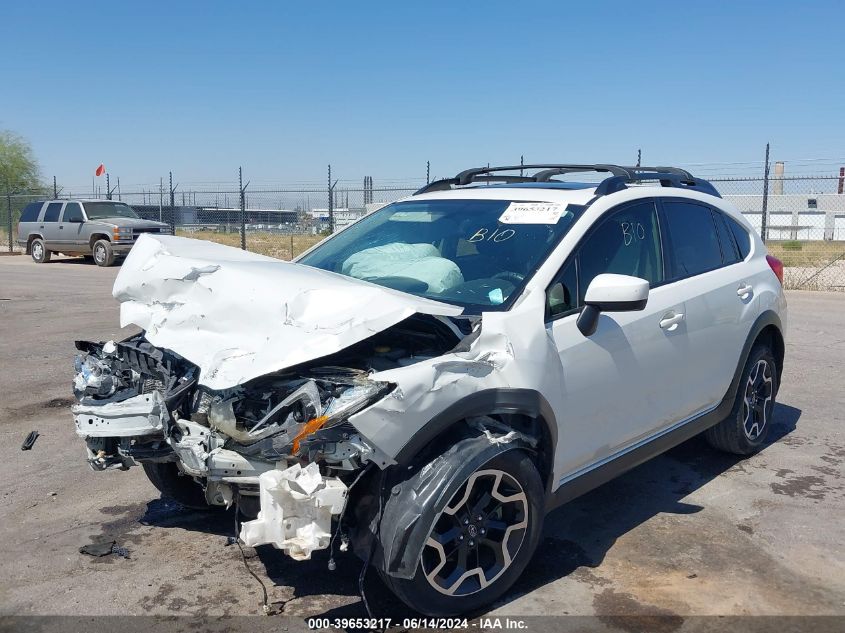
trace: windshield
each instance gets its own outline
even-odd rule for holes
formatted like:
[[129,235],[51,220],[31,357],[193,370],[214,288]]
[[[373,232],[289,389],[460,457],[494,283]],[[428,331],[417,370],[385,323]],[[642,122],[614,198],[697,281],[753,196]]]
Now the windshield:
[[391,204],[365,217],[298,260],[300,263],[364,280],[419,296],[463,306],[466,313],[506,309],[518,295],[525,283],[583,211],[583,206],[543,202],[518,202],[503,200],[449,200],[408,201]]
[[97,219],[117,217],[140,218],[131,207],[123,203],[110,201],[85,202],[84,205],[86,214],[89,219]]

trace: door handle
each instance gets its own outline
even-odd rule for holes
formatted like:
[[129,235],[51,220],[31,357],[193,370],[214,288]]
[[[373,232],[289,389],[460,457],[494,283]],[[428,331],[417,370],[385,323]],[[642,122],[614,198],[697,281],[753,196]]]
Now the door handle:
[[744,283],[737,288],[737,296],[744,300],[750,298],[753,294],[753,286],[748,284]]
[[663,315],[663,316],[659,323],[660,328],[669,331],[674,331],[684,319],[684,314],[672,312],[671,311]]
[[61,230],[63,229],[63,225],[60,225],[59,228]]

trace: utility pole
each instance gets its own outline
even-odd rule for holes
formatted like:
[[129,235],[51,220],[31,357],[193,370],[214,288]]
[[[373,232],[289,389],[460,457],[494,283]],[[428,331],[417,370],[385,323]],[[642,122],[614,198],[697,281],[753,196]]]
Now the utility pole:
[[53,176],[53,191],[54,195],[53,198],[56,199],[58,198],[57,185],[56,176]]
[[769,160],[770,148],[769,142],[767,143],[765,153],[764,177],[763,188],[762,210],[761,227],[761,238],[764,243],[767,238],[767,217],[768,195],[770,164]]

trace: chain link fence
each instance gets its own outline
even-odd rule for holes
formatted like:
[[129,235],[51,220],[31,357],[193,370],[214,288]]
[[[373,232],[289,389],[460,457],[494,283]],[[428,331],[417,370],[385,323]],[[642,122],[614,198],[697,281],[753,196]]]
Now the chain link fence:
[[725,199],[734,204],[763,238],[769,252],[784,263],[784,286],[792,289],[845,291],[845,195],[841,190],[842,182],[839,176],[791,176],[767,179],[710,179]]
[[[156,191],[122,192],[111,196],[132,206],[141,217],[169,223],[174,234],[217,242],[286,260],[297,256],[330,234],[388,203],[413,194],[425,181],[373,186],[373,178],[365,178],[363,186],[336,182],[329,186],[258,188],[240,184],[186,191],[164,187]],[[772,178],[710,178],[723,197],[735,205],[762,236],[770,253],[782,260],[785,267],[785,287],[795,289],[845,291],[845,195],[841,176],[821,175]],[[0,250],[21,252],[26,247],[17,243],[17,222],[24,207],[31,202],[51,198],[54,192],[4,193],[0,213]],[[92,196],[59,191],[59,198]]]

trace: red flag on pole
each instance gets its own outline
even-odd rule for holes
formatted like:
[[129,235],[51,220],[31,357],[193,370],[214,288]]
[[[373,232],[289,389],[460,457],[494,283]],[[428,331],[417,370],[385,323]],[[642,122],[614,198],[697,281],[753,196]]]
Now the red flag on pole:
[[104,164],[101,163],[96,169],[95,171],[95,175],[98,176],[102,176],[105,172],[106,170]]

